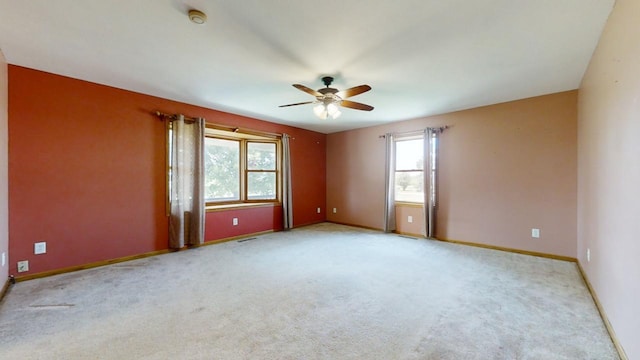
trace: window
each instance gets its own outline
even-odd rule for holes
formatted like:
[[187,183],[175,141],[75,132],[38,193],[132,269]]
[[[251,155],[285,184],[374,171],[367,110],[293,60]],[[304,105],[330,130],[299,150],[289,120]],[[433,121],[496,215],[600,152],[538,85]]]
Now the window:
[[276,200],[277,171],[276,152],[276,144],[272,142],[268,143],[255,142],[247,141],[247,198],[249,200]]
[[424,203],[423,168],[424,164],[423,157],[424,150],[422,137],[417,138],[403,138],[396,140],[395,145],[395,201],[403,202]]
[[205,137],[205,193],[204,197],[206,202],[236,201],[240,201],[240,149],[241,141],[235,140]]
[[281,145],[279,139],[237,133],[219,130],[207,129],[205,141],[205,201],[210,205],[233,204],[263,202],[277,202],[280,198],[280,171]]

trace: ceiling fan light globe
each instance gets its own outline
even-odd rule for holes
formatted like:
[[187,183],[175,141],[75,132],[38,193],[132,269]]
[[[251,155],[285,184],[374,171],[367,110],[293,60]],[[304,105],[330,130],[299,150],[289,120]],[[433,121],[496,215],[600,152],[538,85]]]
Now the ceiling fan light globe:
[[340,111],[336,109],[337,110],[333,113],[332,118],[332,119],[336,119],[341,115],[341,111]]
[[324,104],[317,104],[313,109],[314,113],[318,118],[323,119],[323,120],[327,118],[328,114],[327,110]]
[[333,117],[335,118],[334,115],[337,112],[339,112],[338,107],[333,103],[331,103],[326,106],[328,114]]

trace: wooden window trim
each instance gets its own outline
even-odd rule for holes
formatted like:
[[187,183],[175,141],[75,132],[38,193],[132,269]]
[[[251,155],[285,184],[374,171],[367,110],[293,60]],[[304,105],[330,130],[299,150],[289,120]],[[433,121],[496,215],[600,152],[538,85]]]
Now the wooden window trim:
[[248,208],[271,207],[281,206],[281,203],[273,202],[254,202],[250,203],[239,203],[221,204],[209,205],[205,206],[206,212],[214,212],[223,211],[231,209]]
[[424,204],[421,202],[417,202],[399,201],[395,201],[395,206],[398,207],[420,208],[424,208]]
[[[207,212],[214,211],[218,211],[233,208],[239,208],[282,205],[282,161],[283,159],[281,138],[269,133],[254,132],[245,130],[241,133],[237,132],[237,128],[226,128],[222,129],[218,126],[207,124],[204,137],[211,138],[238,141],[240,149],[240,164],[239,168],[240,174],[240,200],[224,201],[206,201],[205,207]],[[249,143],[273,143],[276,147],[276,170],[249,170],[247,162],[247,152]],[[248,199],[247,187],[248,181],[248,174],[251,172],[273,172],[276,176],[276,194],[275,199]]]

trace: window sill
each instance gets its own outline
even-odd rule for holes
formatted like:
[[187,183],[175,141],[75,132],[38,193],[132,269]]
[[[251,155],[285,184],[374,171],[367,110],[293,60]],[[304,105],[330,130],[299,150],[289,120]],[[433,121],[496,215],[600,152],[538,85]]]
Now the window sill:
[[205,206],[206,212],[210,212],[223,211],[233,209],[255,208],[256,207],[270,207],[281,206],[281,203],[277,202],[258,202],[254,203],[239,203],[231,204],[213,205],[209,205]]
[[423,207],[423,203],[412,202],[396,201],[394,206],[411,207],[421,208]]

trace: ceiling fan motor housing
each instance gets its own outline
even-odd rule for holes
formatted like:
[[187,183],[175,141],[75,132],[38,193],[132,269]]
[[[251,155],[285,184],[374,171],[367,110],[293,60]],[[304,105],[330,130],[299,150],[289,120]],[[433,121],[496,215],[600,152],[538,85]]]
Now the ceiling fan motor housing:
[[327,88],[323,88],[316,90],[324,96],[316,96],[317,100],[322,102],[326,105],[337,102],[343,100],[335,94],[339,91],[337,89],[329,87],[333,81],[333,77],[326,76],[321,79],[326,87]]
[[333,77],[327,76],[326,76],[322,78],[322,80],[325,86],[329,87],[333,81],[334,80]]
[[339,96],[335,95],[338,91],[338,89],[326,87],[328,88],[323,88],[318,90],[318,92],[322,94],[322,96],[317,96],[316,98],[317,100],[322,102],[326,105],[332,103],[338,102],[342,100]]

